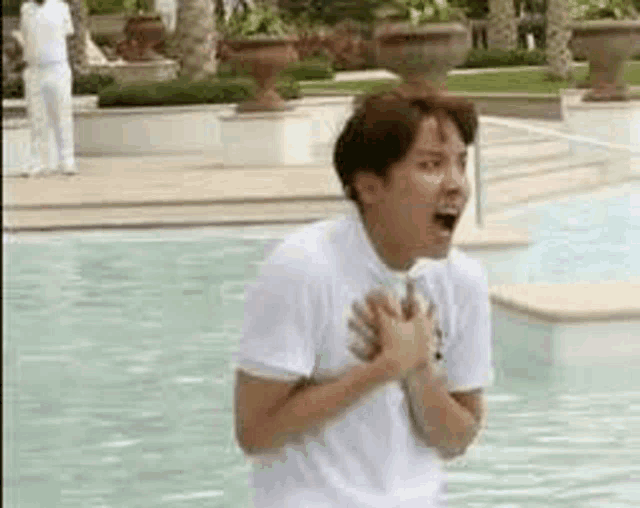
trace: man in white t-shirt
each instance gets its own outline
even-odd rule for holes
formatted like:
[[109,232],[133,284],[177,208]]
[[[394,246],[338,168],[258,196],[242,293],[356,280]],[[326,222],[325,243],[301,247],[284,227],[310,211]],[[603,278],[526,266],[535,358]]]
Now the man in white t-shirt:
[[[450,246],[453,231],[468,199],[469,187],[465,174],[467,149],[476,134],[478,119],[472,103],[427,89],[410,93],[401,87],[394,92],[371,97],[359,106],[337,141],[333,162],[349,197],[357,206],[344,217],[314,223],[287,237],[267,258],[256,281],[247,290],[244,331],[236,361],[234,416],[236,441],[251,461],[250,485],[253,507],[304,508],[352,507],[373,508],[429,508],[445,506],[444,460],[461,455],[477,437],[486,415],[483,391],[491,382],[491,334],[487,276],[480,264]],[[418,299],[428,303],[403,312],[397,293],[378,295],[379,288],[403,288],[410,276]],[[353,340],[368,336],[354,347]]]
[[24,43],[26,68],[24,72],[25,94],[29,116],[31,121],[31,154],[29,166],[23,169],[22,176],[34,176],[42,174],[41,149],[42,144],[49,135],[48,126],[52,127],[54,134],[58,160],[57,169],[65,174],[76,174],[75,166],[72,109],[72,75],[68,60],[67,47],[67,37],[74,33],[69,7],[63,0],[28,0],[21,6],[20,27]]

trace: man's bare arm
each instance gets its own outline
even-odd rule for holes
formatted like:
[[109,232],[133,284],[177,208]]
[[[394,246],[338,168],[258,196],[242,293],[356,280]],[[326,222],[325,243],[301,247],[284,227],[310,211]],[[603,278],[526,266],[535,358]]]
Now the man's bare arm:
[[245,452],[249,454],[278,449],[301,433],[324,424],[335,418],[365,395],[377,388],[397,378],[397,367],[382,355],[376,361],[354,367],[337,379],[321,384],[309,384],[305,386],[283,383],[277,383],[248,377],[239,373],[236,379],[235,401],[236,431],[238,442]]
[[466,393],[449,393],[446,387],[444,379],[430,379],[418,372],[414,375],[408,377],[404,384],[410,403],[414,424],[425,443],[437,449],[443,458],[450,459],[462,455],[477,438],[486,420],[486,405],[481,391]]

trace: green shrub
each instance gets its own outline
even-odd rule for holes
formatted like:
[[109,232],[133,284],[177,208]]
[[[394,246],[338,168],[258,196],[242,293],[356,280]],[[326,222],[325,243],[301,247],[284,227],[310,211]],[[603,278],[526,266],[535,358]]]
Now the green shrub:
[[[326,80],[333,79],[334,71],[328,59],[316,58],[295,62],[281,73],[281,77],[289,77],[299,81],[316,80]],[[237,61],[229,61],[218,64],[217,77],[222,79],[236,77],[249,76],[248,66]]]
[[239,77],[243,77],[249,76],[249,72],[247,66],[235,60],[230,60],[230,61],[218,63],[216,77],[220,79],[225,79]]
[[537,66],[541,66],[546,65],[546,58],[544,52],[540,50],[534,50],[530,51],[520,49],[507,51],[494,49],[493,50],[477,49],[470,50],[470,52],[464,64],[459,67],[464,68],[482,68],[512,66],[524,66],[528,65]]
[[24,85],[23,81],[21,77],[17,77],[7,80],[3,80],[2,97],[4,99],[17,99],[24,98]]
[[282,73],[285,75],[290,76],[299,81],[322,80],[332,80],[335,74],[330,62],[326,59],[315,58],[294,63]]
[[116,14],[134,11],[142,10],[146,12],[152,10],[153,4],[152,0],[84,0],[89,15],[93,15]]
[[[109,87],[115,83],[114,79],[110,76],[95,74],[90,74],[86,76],[76,76],[73,81],[72,90],[72,95],[95,95],[105,88]],[[6,99],[17,99],[24,98],[24,85],[22,77],[18,76],[3,84],[2,97]]]
[[[102,91],[99,95],[98,107],[153,106],[191,105],[200,104],[224,104],[241,102],[254,96],[256,89],[256,83],[248,77],[235,77],[221,78],[217,77],[212,80],[190,82],[180,78],[174,81],[150,84],[128,85],[124,86],[114,85]],[[281,78],[276,85],[277,90],[284,99],[291,99],[300,97],[300,87],[297,81],[291,78]]]
[[80,75],[74,78],[73,85],[73,95],[96,95],[103,89],[112,85],[116,82],[113,77],[107,75],[95,74],[91,74],[84,76]]

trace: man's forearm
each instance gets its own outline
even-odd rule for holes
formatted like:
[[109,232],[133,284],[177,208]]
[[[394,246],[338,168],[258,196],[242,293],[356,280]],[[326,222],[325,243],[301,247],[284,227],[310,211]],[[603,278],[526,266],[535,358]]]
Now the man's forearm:
[[438,378],[426,375],[424,371],[417,371],[405,379],[403,383],[405,388],[408,393],[414,422],[426,444],[435,448],[446,458],[452,458],[463,453],[479,434],[480,424],[472,414],[452,397],[446,388],[446,381],[443,377]]
[[276,407],[266,415],[259,427],[254,430],[250,453],[278,449],[299,434],[326,423],[335,418],[368,393],[394,379],[394,369],[384,358],[380,357],[377,361],[354,367],[338,379],[320,384],[313,384],[298,391],[283,403]]

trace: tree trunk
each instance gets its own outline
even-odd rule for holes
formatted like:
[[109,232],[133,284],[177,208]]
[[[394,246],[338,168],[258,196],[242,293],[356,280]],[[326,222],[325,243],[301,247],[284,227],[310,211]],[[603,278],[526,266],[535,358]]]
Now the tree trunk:
[[81,74],[89,74],[89,67],[87,55],[86,40],[87,34],[89,30],[88,26],[89,22],[88,11],[84,0],[67,0],[72,20],[74,30],[74,34],[68,39],[68,50],[70,65],[74,76]]
[[197,80],[204,79],[215,73],[217,69],[216,60],[216,41],[217,35],[214,22],[214,5],[212,0],[178,0],[176,28],[173,39],[171,54],[180,64],[180,76],[186,77],[191,80]]
[[489,0],[488,34],[487,35],[489,49],[513,50],[517,48],[517,37],[518,39],[517,23],[514,0]]
[[571,31],[569,27],[570,19],[570,12],[566,0],[547,0],[547,7],[546,18],[547,22],[546,43],[546,54],[548,66],[548,74],[551,79],[564,80],[568,80],[571,75],[572,54],[569,48],[569,42],[571,38]]

